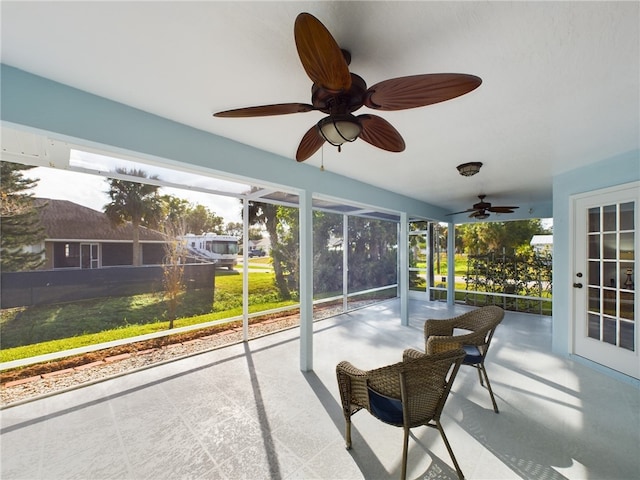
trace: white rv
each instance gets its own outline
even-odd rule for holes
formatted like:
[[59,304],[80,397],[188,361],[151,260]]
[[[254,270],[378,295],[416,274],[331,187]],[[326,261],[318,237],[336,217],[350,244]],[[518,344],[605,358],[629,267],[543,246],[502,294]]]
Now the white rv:
[[190,255],[200,260],[215,262],[216,267],[225,267],[232,271],[237,263],[239,237],[224,235],[219,235],[212,233],[206,233],[200,235],[188,234],[183,237],[188,249]]

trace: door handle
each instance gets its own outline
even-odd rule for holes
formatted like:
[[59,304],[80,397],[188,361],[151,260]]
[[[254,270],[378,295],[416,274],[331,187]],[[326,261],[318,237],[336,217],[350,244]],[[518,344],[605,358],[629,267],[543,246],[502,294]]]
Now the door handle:
[[573,287],[576,288],[582,288],[583,286],[583,284],[581,283],[573,283]]

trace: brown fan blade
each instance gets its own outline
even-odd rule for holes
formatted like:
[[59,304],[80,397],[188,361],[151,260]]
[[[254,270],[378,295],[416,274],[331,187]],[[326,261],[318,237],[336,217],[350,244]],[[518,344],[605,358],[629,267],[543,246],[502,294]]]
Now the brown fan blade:
[[399,132],[388,122],[384,119],[374,115],[364,114],[357,117],[361,124],[362,128],[359,138],[376,147],[392,152],[402,152],[405,148],[405,143]]
[[304,135],[299,145],[296,155],[296,159],[298,162],[302,162],[310,157],[322,146],[325,141],[325,139],[319,134],[317,125],[313,125]]
[[348,90],[351,86],[351,77],[347,63],[339,46],[328,30],[319,20],[309,13],[300,13],[296,19],[294,29],[295,42],[300,59],[307,74],[315,84],[329,90],[337,92]]
[[278,104],[241,108],[218,112],[214,114],[215,117],[236,118],[279,115],[297,113],[301,113],[311,111],[316,109],[312,105],[300,103],[287,103],[283,104]]
[[388,111],[414,108],[446,101],[465,94],[477,88],[483,82],[478,76],[465,74],[446,73],[442,74],[426,74],[402,77],[386,80],[372,86],[368,89],[365,104],[369,108]]
[[498,213],[513,213],[513,210],[518,208],[520,207],[514,206],[497,206],[493,207],[489,207],[487,210],[491,212]]

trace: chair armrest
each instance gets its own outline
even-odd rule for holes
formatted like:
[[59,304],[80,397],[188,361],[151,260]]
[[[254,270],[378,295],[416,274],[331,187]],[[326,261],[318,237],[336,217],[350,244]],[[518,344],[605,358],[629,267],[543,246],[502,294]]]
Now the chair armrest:
[[452,336],[441,336],[433,335],[427,338],[425,350],[428,355],[460,349],[464,343],[464,338],[468,335]]
[[403,361],[405,361],[422,357],[425,353],[415,349],[410,348],[403,351]]
[[369,409],[369,403],[367,386],[368,372],[353,366],[349,361],[342,361],[336,367],[337,380],[340,393],[342,407],[345,416],[349,416],[362,408]]
[[433,319],[429,319],[425,322],[424,329],[424,335],[426,340],[430,336],[434,335],[445,336],[449,336],[453,334],[454,322],[450,319],[441,320]]
[[342,361],[337,365],[336,370],[338,374],[342,374],[351,377],[366,377],[367,372],[354,366],[348,361]]
[[476,331],[461,335],[455,335],[454,338],[462,345],[469,345],[482,346],[486,344],[487,333],[489,332],[490,328],[484,328],[484,329]]

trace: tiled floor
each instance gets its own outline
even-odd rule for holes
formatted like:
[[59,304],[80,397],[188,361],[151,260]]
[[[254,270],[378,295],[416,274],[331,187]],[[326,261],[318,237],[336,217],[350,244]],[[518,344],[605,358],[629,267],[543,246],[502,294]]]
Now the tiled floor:
[[[300,373],[298,329],[291,330],[182,360],[2,411],[1,479],[269,479],[383,479],[400,477],[402,430],[381,423],[363,411],[354,416],[353,450],[344,450],[342,416],[335,377],[335,365],[343,358],[364,369],[398,361],[405,347],[422,347],[422,325],[426,317],[444,318],[468,309],[416,301],[410,304],[412,326],[400,327],[398,302],[393,301],[316,323],[314,341],[314,373]],[[444,412],[443,425],[467,479],[640,479],[640,390],[550,353],[550,318],[509,312],[495,335],[487,366],[501,412],[494,414],[487,391],[480,387],[474,368],[462,367]],[[410,442],[408,478],[455,479],[456,473],[436,430],[417,428]]]

